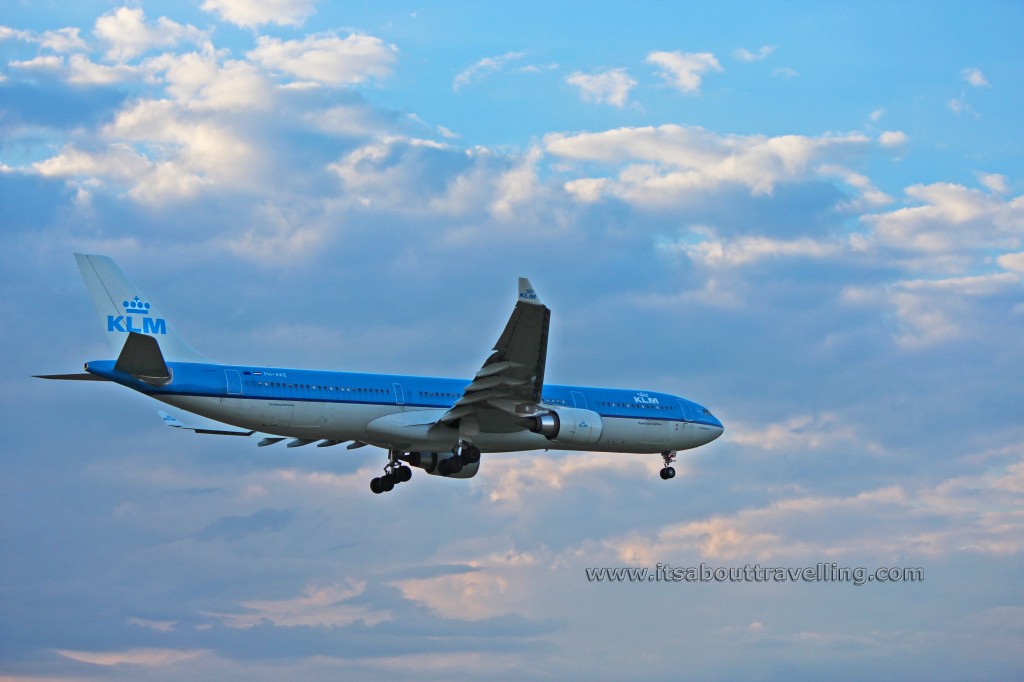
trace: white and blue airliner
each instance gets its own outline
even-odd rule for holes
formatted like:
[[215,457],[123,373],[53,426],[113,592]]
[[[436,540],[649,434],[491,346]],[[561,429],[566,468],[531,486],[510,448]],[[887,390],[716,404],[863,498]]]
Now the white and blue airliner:
[[373,478],[369,488],[377,494],[411,479],[411,465],[438,477],[469,478],[478,472],[482,453],[539,450],[568,450],[660,454],[664,461],[660,478],[673,479],[676,452],[710,443],[723,433],[723,424],[704,406],[674,395],[650,391],[544,384],[550,312],[527,279],[520,277],[517,303],[492,352],[471,380],[218,364],[200,355],[178,336],[176,329],[107,256],[75,255],[115,359],[87,361],[81,374],[43,375],[39,378],[115,382],[174,407],[220,422],[224,428],[191,427],[165,412],[158,412],[167,425],[200,433],[251,437],[262,447],[286,441],[286,447],[347,445],[348,450],[372,444],[389,452],[383,475]]

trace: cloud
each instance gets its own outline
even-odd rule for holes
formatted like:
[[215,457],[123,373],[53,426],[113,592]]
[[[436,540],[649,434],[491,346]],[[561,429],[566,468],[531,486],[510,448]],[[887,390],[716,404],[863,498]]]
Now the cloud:
[[453,81],[452,87],[455,92],[472,83],[479,81],[491,73],[499,71],[510,62],[518,60],[525,56],[526,52],[508,52],[499,56],[483,58],[457,74]]
[[935,254],[946,252],[966,252],[994,248],[1013,248],[1022,242],[1017,227],[1024,218],[1024,196],[1008,200],[960,185],[949,183],[934,183],[929,185],[916,185],[906,188],[905,193],[908,200],[922,205],[900,208],[886,213],[868,214],[861,217],[861,222],[873,228],[872,241],[887,247]]
[[734,51],[734,57],[738,60],[746,62],[751,62],[764,60],[766,58],[776,50],[775,46],[767,45],[762,45],[756,53],[751,52],[744,48],[740,48]]
[[200,110],[255,110],[268,108],[274,99],[273,85],[266,75],[255,65],[241,60],[229,60],[221,64],[216,53],[208,49],[201,54],[193,52],[180,55],[164,55],[147,61],[146,65],[150,70],[164,73],[167,93],[184,106]]
[[879,135],[878,140],[882,146],[892,148],[905,146],[910,138],[902,131],[885,131]]
[[4,25],[0,25],[0,41],[9,40],[15,40],[28,41],[32,40],[32,33],[29,31],[19,29],[15,29]]
[[874,110],[870,113],[869,117],[872,122],[878,122],[883,117],[885,113],[885,109],[881,108]]
[[205,11],[218,13],[224,20],[242,27],[252,28],[271,23],[286,26],[300,26],[314,13],[317,0],[204,0],[201,8]]
[[1020,273],[1024,273],[1024,252],[1018,252],[1016,253],[1009,253],[1003,254],[997,257],[997,261],[1000,266],[1008,270],[1011,270]]
[[960,98],[955,97],[950,99],[947,103],[947,108],[957,116],[959,116],[964,113],[975,113],[973,109],[966,101],[965,97],[962,94]]
[[[859,440],[859,435],[853,427],[845,423],[838,414],[827,413],[798,415],[760,429],[746,427],[741,424],[730,424],[730,437],[733,441],[749,447],[770,450],[782,450],[793,451],[822,450],[833,446],[840,441],[855,442]],[[871,449],[877,451],[878,447],[874,445]]]
[[147,648],[119,651],[112,651],[94,652],[60,649],[54,651],[59,655],[78,662],[107,667],[125,665],[148,667],[164,667],[194,660],[207,655],[210,652],[203,650],[189,650]]
[[57,71],[63,69],[64,61],[62,57],[50,55],[42,55],[26,60],[9,62],[10,66],[16,69],[27,71]]
[[80,36],[80,29],[76,27],[70,27],[45,32],[39,40],[40,45],[45,48],[58,52],[63,53],[82,50],[86,50],[87,46],[85,42]]
[[674,242],[665,242],[660,245],[661,249],[668,252],[683,253],[693,260],[710,267],[723,266],[742,266],[766,259],[781,258],[798,258],[821,259],[830,258],[845,253],[848,249],[847,245],[837,242],[828,242],[805,237],[791,240],[783,240],[760,236],[744,236],[729,240],[718,239],[713,230],[706,228],[691,228],[691,236],[704,237],[695,242],[691,237]]
[[269,69],[276,70],[301,80],[336,86],[355,85],[373,78],[383,78],[391,75],[398,49],[373,36],[353,33],[343,40],[336,35],[327,33],[306,36],[303,40],[282,40],[261,35],[257,40],[257,47],[246,54],[249,59]]
[[1006,177],[1000,174],[990,173],[988,174],[979,174],[979,180],[983,185],[996,194],[1004,194],[1009,191]]
[[990,87],[990,84],[980,69],[976,68],[966,68],[962,71],[962,75],[965,81],[970,85],[977,88],[984,87]]
[[585,74],[577,71],[567,77],[565,82],[577,88],[583,101],[610,104],[621,108],[625,105],[631,89],[636,86],[637,82],[629,76],[624,68],[620,68],[592,74]]
[[702,128],[673,125],[664,125],[659,127],[623,128],[597,133],[584,133],[575,135],[551,134],[544,139],[546,151],[555,156],[574,161],[626,164],[614,181],[567,185],[567,191],[591,200],[597,194],[618,196],[629,201],[672,201],[688,194],[727,184],[740,184],[756,195],[770,194],[778,182],[790,182],[813,177],[816,166],[826,159],[864,146],[868,140],[862,134],[826,135],[816,138],[794,135],[773,137],[759,136],[718,135]]
[[899,325],[895,340],[901,347],[914,350],[949,342],[976,333],[980,326],[974,322],[977,315],[975,304],[978,300],[1002,295],[1019,287],[1022,279],[1018,273],[1004,272],[977,276],[936,279],[905,280],[879,287],[847,287],[841,296],[845,302],[855,305],[869,304],[882,306],[892,311]]
[[791,79],[799,76],[799,73],[790,67],[786,66],[787,67],[777,67],[773,69],[772,74],[774,77],[787,79]]
[[390,612],[375,610],[364,604],[349,602],[365,593],[366,583],[349,580],[344,584],[307,587],[300,596],[291,599],[275,600],[250,600],[241,603],[242,613],[213,613],[207,614],[220,620],[230,628],[251,628],[267,623],[282,627],[335,627],[349,625],[358,621],[369,627],[391,619]]
[[191,25],[183,25],[161,16],[154,24],[147,24],[142,9],[122,7],[113,12],[102,16],[95,22],[94,35],[110,45],[106,58],[119,62],[130,60],[154,48],[170,47],[182,42],[200,43],[206,39],[206,33]]
[[645,61],[661,68],[659,74],[670,85],[684,93],[698,93],[701,87],[703,74],[709,71],[724,71],[714,54],[708,53],[683,53],[679,51],[672,52],[650,52]]

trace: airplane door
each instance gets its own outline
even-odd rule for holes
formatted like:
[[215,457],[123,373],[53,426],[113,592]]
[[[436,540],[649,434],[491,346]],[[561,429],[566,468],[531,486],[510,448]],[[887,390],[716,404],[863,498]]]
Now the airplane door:
[[404,395],[404,391],[402,385],[398,383],[393,383],[394,392],[395,396],[395,401],[397,405],[405,405]]
[[571,393],[574,403],[574,407],[582,409],[588,409],[586,399],[584,395],[581,392],[573,391]]
[[241,395],[242,391],[242,385],[239,370],[225,370],[226,386],[228,395]]

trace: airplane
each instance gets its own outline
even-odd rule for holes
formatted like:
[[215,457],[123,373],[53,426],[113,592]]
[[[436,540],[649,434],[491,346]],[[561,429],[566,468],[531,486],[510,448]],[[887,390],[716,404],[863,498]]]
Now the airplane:
[[471,380],[460,379],[299,369],[215,363],[201,355],[179,337],[176,328],[107,256],[74,254],[115,359],[85,362],[83,374],[35,375],[43,379],[105,381],[119,384],[169,405],[220,423],[217,428],[190,426],[164,411],[157,412],[168,426],[197,433],[259,438],[259,447],[287,441],[287,448],[313,445],[328,447],[347,443],[348,450],[372,445],[388,451],[383,475],[371,479],[370,490],[378,495],[412,479],[411,466],[436,476],[471,479],[478,472],[482,453],[547,450],[661,454],[664,464],[659,474],[664,481],[675,477],[676,452],[705,445],[722,435],[724,426],[704,405],[663,392],[544,384],[550,313],[527,278],[518,278],[518,297],[511,315],[490,356]]

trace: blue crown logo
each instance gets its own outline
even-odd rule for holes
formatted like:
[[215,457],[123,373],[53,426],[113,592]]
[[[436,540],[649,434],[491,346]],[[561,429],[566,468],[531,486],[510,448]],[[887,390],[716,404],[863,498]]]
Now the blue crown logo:
[[149,315],[150,303],[141,301],[139,297],[135,296],[131,301],[123,301],[122,305],[126,313],[127,314]]

